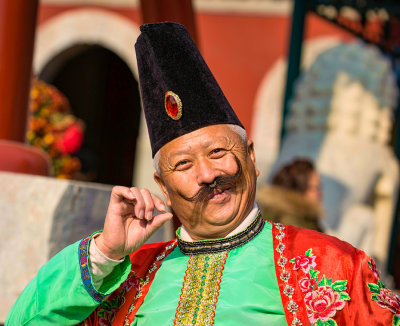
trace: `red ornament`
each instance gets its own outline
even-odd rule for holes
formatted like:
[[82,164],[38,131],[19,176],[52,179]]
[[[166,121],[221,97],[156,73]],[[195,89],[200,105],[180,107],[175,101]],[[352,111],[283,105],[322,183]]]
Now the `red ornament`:
[[168,115],[170,117],[174,120],[179,120],[182,116],[182,103],[178,95],[174,93],[171,91],[167,91],[165,94],[165,108]]
[[83,142],[84,134],[83,126],[79,123],[74,123],[61,133],[60,137],[55,141],[54,145],[61,153],[66,154],[72,154],[76,152],[81,148]]

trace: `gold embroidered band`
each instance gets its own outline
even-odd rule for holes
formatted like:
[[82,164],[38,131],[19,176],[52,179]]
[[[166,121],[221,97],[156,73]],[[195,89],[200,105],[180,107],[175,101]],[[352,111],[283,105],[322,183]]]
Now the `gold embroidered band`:
[[220,252],[215,254],[205,255],[190,256],[181,293],[179,304],[175,315],[174,326],[201,325],[213,325],[216,305],[217,303],[222,273],[224,268],[228,252]]
[[251,224],[244,230],[232,236],[220,239],[213,240],[209,240],[193,241],[191,242],[182,240],[177,233],[178,246],[183,254],[188,255],[208,254],[213,253],[229,251],[236,248],[242,246],[247,243],[260,233],[264,227],[265,223],[261,215],[260,211],[258,211],[257,215]]

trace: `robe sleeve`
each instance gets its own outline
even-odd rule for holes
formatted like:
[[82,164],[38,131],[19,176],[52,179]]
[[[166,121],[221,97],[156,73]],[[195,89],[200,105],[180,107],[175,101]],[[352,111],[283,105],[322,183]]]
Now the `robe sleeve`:
[[[296,227],[275,224],[274,231],[274,245],[276,252],[287,253],[287,258],[291,265],[287,275],[281,273],[279,262],[284,266],[286,261],[277,255],[276,260],[278,275],[286,315],[290,317],[288,321],[293,320],[291,310],[295,311],[298,318],[302,318],[302,325],[323,326],[400,326],[400,298],[382,283],[373,260],[364,252],[339,239],[310,230],[301,229]],[[288,296],[285,292],[285,279],[290,276],[293,283],[292,297],[297,305],[289,305]]]
[[382,326],[391,325],[396,326],[400,325],[400,299],[394,292],[384,286],[380,279],[379,274],[376,268],[375,262],[362,251],[356,249],[356,254],[354,259],[355,265],[351,282],[349,285],[351,299],[348,306],[349,312],[347,315],[346,325],[367,325]]
[[112,272],[104,279],[100,288],[96,290],[94,286],[88,265],[89,243],[92,235],[67,247],[55,256],[47,263],[41,267],[37,275],[27,286],[14,304],[7,317],[5,326],[28,325],[75,325],[86,319],[106,297],[119,287],[122,282],[127,278],[131,267],[129,259],[116,266]]

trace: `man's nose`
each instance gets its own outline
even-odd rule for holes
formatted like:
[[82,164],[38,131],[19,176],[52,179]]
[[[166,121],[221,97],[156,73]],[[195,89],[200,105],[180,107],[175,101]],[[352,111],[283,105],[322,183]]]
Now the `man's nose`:
[[201,159],[198,161],[197,168],[197,181],[198,185],[211,184],[219,174],[218,170],[215,167],[210,160],[206,159]]

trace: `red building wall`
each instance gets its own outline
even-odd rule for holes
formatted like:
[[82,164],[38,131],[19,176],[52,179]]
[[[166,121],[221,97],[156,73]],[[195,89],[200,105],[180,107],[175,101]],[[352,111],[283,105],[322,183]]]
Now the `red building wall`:
[[[204,12],[197,12],[195,16],[200,49],[224,92],[230,102],[249,133],[251,132],[251,124],[256,92],[263,77],[278,59],[287,55],[291,19],[290,15],[254,14],[227,14]],[[120,15],[140,25],[141,21],[139,9],[135,8],[122,8],[98,6],[76,6],[43,5],[39,7],[38,24],[40,25],[55,16],[76,9],[89,8],[104,9]],[[346,40],[353,38],[350,34],[327,22],[313,14],[309,14],[306,23],[305,39],[307,40],[317,37],[335,35],[339,36]]]

